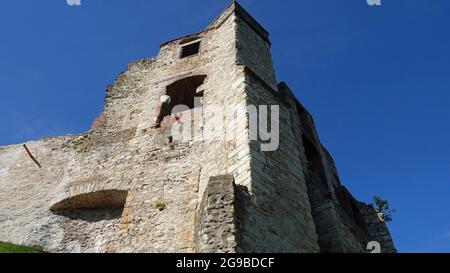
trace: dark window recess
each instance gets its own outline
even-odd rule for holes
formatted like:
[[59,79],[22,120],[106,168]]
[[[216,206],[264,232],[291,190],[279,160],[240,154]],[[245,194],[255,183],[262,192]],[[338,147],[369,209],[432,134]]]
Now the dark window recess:
[[174,107],[181,105],[188,107],[189,109],[193,109],[196,107],[202,107],[201,100],[203,96],[203,91],[197,89],[205,82],[206,75],[200,75],[182,79],[173,83],[166,88],[166,94],[171,98],[169,103],[164,103],[161,108],[157,121],[157,126],[159,126],[165,117],[175,114]]
[[181,52],[180,58],[183,58],[198,54],[200,49],[200,42],[197,42],[195,43],[183,46]]

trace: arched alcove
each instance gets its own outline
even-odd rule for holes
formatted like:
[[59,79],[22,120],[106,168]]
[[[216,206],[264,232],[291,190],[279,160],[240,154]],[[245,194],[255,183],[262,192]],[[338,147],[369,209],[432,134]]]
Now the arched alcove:
[[50,209],[53,213],[73,219],[79,219],[89,221],[109,220],[121,217],[126,201],[128,192],[123,190],[103,190],[100,191],[76,195],[61,201],[53,205]]

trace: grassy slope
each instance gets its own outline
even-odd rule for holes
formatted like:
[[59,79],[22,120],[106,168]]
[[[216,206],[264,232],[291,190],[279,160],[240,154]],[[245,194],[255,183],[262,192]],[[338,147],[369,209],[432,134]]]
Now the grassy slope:
[[22,246],[15,245],[6,243],[1,243],[0,241],[0,253],[38,253],[42,252],[38,250],[33,248]]

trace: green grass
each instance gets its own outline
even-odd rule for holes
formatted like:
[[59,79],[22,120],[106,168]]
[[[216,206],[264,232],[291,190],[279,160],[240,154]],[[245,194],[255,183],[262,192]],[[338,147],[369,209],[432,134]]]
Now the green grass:
[[0,242],[0,253],[39,253],[43,252],[39,250],[34,248],[22,246],[15,245],[7,243],[4,243]]

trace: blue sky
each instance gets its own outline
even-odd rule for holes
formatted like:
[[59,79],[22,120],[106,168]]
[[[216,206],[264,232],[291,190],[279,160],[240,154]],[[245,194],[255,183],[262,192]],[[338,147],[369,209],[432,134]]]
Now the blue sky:
[[[343,183],[361,200],[370,202],[374,194],[385,197],[397,211],[390,226],[398,249],[402,252],[450,252],[450,144],[450,34],[450,0],[382,0],[382,7],[368,6],[365,0],[241,0],[241,4],[270,31],[273,44],[273,56],[279,81],[286,81],[315,118],[321,140],[334,157]],[[162,42],[203,29],[228,4],[229,0],[171,0],[161,1],[139,0],[82,0],[81,7],[69,7],[64,0],[17,0],[3,1],[0,11],[0,146],[48,136],[88,131],[92,121],[102,110],[105,89],[132,60],[155,56]]]

